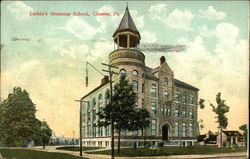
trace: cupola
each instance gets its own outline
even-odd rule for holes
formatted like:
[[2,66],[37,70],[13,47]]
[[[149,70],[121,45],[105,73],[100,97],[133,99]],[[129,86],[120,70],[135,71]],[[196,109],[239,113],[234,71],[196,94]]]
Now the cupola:
[[117,45],[118,49],[120,48],[118,47],[129,48],[134,48],[139,44],[140,40],[141,39],[140,34],[135,25],[129,11],[128,7],[126,7],[126,9],[122,19],[119,25],[119,26],[114,33],[113,36],[114,41]]

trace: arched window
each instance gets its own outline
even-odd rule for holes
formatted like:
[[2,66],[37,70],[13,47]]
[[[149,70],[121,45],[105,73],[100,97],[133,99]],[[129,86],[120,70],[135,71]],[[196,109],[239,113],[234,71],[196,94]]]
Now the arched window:
[[134,70],[132,74],[135,76],[139,75],[138,74],[138,71],[136,70]]
[[103,103],[103,98],[102,94],[99,94],[98,99],[98,105],[102,105]]
[[179,108],[176,108],[175,111],[175,117],[179,117]]
[[194,116],[192,111],[189,112],[189,117],[190,119],[194,119]]
[[166,114],[167,116],[171,116],[171,107],[170,104],[167,108],[167,113]]
[[157,88],[155,84],[152,84],[151,91],[151,97],[156,97],[157,95]]
[[157,110],[156,102],[152,102],[151,105],[151,112],[152,114],[156,114]]
[[125,75],[126,75],[126,70],[125,69],[121,69],[119,73],[120,73],[121,76],[122,74]]
[[186,137],[186,123],[182,123],[182,136],[185,137]]

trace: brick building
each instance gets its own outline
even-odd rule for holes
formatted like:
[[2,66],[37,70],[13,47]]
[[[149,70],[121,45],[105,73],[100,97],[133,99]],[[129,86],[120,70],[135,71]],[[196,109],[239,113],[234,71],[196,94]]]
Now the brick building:
[[[151,122],[149,127],[145,132],[147,145],[154,145],[162,142],[166,145],[193,145],[197,143],[198,130],[197,115],[198,89],[186,83],[174,78],[174,73],[167,63],[164,56],[160,58],[158,67],[154,68],[147,67],[145,64],[145,55],[136,48],[140,42],[141,37],[130,15],[128,8],[127,8],[118,28],[116,30],[113,35],[114,42],[116,46],[115,50],[109,54],[109,64],[117,67],[120,69],[113,70],[119,73],[118,75],[114,75],[114,81],[119,81],[119,74],[126,74],[129,81],[133,84],[133,88],[138,96],[138,106],[147,108],[151,113]],[[83,124],[83,146],[91,146],[110,147],[111,143],[111,134],[110,127],[96,127],[98,119],[97,114],[109,100],[106,95],[109,90],[109,84],[108,77],[104,77],[100,85],[80,99],[89,102],[85,103],[82,108]],[[139,147],[143,145],[143,138],[140,131],[130,132],[122,131],[121,136],[121,143],[123,147]],[[117,142],[117,134],[115,134],[115,145]]]

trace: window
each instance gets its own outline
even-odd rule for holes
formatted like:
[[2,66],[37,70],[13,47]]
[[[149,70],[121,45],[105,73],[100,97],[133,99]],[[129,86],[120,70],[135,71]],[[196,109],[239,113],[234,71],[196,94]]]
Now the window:
[[88,121],[91,119],[90,112],[89,113],[88,111],[87,116]]
[[151,97],[156,97],[157,95],[157,89],[155,84],[152,84],[151,91]]
[[194,119],[194,116],[192,111],[189,112],[189,117],[190,119]]
[[106,128],[106,136],[110,136],[110,130],[108,125]]
[[120,71],[120,75],[126,75],[126,70],[125,69],[121,69]]
[[179,117],[179,108],[176,108],[175,111],[175,117]]
[[142,83],[142,93],[144,93],[144,83]]
[[134,91],[138,91],[138,81],[134,80],[133,81],[133,89]]
[[171,106],[168,106],[167,109],[167,113],[166,114],[167,116],[171,116]]
[[169,82],[168,77],[164,77],[164,84],[168,85]]
[[134,130],[133,132],[133,136],[138,136],[138,130]]
[[190,96],[190,104],[194,104],[194,97],[192,93]]
[[186,123],[182,123],[182,136],[185,137],[186,137]]
[[99,94],[98,99],[98,104],[99,106],[103,104],[103,98],[102,94]]
[[182,118],[186,118],[186,108],[183,108],[182,113]]
[[156,135],[156,120],[154,119],[152,120],[151,121],[151,135]]
[[93,110],[92,113],[92,118],[94,122],[96,119],[96,110]]
[[126,130],[122,129],[121,130],[120,135],[123,136],[127,135],[126,134]]
[[103,136],[102,127],[98,127],[98,136],[101,137]]
[[185,104],[186,104],[186,94],[183,94],[182,97],[182,103]]
[[92,101],[93,107],[97,106],[96,105],[96,99],[94,97]]
[[193,134],[193,124],[191,123],[189,123],[189,136],[191,136],[192,138]]
[[175,93],[175,101],[178,102],[180,101],[180,94],[179,90],[176,90]]
[[177,138],[179,135],[179,123],[177,122],[175,122],[175,126],[174,133]]
[[87,130],[87,136],[90,137],[91,135],[91,125],[88,125]]
[[165,102],[169,100],[169,95],[168,91],[164,90],[164,100]]
[[132,74],[135,76],[139,75],[138,74],[137,70],[134,70]]
[[92,129],[93,127],[92,134],[93,132],[93,137],[96,137],[96,126],[94,124],[93,126]]
[[156,114],[156,104],[157,103],[153,102],[151,104],[151,112],[152,114]]

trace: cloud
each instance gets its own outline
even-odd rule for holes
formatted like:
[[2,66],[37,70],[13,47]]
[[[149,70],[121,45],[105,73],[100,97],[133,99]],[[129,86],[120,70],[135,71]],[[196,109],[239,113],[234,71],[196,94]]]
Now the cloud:
[[130,10],[130,15],[131,13],[132,19],[133,19],[135,24],[137,28],[143,28],[144,26],[144,15],[142,15],[140,16],[138,12],[139,11],[134,10]]
[[167,5],[165,4],[159,3],[161,4],[152,5],[149,9],[149,14],[148,16],[152,19],[156,19],[161,20],[162,16],[165,16],[166,14],[167,9],[166,8]]
[[[217,125],[210,123],[215,122],[214,113],[212,112],[208,102],[209,101],[215,104],[215,97],[218,92],[222,92],[222,97],[226,100],[226,104],[230,106],[230,111],[227,115],[229,119],[229,124],[228,129],[238,129],[238,126],[247,121],[248,85],[248,47],[247,40],[243,40],[237,41],[238,29],[237,27],[230,24],[221,23],[216,26],[216,31],[217,33],[215,50],[212,52],[208,51],[204,44],[204,40],[202,36],[196,36],[193,40],[189,40],[182,38],[179,40],[186,42],[187,49],[182,53],[171,54],[171,56],[168,56],[170,65],[175,74],[175,78],[182,80],[200,89],[198,97],[203,98],[207,101],[205,110],[199,111],[199,118],[203,119],[205,124],[205,131],[212,130],[216,130]],[[208,119],[207,114],[211,114]],[[241,118],[236,120],[239,115]]]
[[151,32],[147,31],[143,31],[141,32],[142,42],[146,43],[144,42],[149,43],[153,43],[157,42],[157,39],[155,34]]
[[207,10],[201,10],[200,8],[199,12],[201,16],[201,17],[205,18],[209,20],[221,20],[225,18],[226,17],[226,13],[222,12],[223,11],[218,11],[212,6],[208,6]]
[[222,22],[224,23],[219,23],[216,27],[216,36],[219,40],[221,43],[226,44],[224,43],[231,44],[232,44],[236,42],[237,41],[235,41],[239,33],[239,31],[238,27],[237,27],[230,23],[226,23]]
[[[106,30],[109,25],[112,25],[113,27],[114,23],[117,27],[119,25],[119,21],[121,18],[121,16],[115,16],[111,15],[113,16],[97,16],[96,19],[98,23],[99,21],[100,25],[97,29],[98,32],[102,33],[106,33]],[[103,13],[101,12],[106,12],[111,13],[115,12],[115,9],[109,5],[105,5],[103,6],[97,10],[99,11],[97,12]]]
[[183,11],[176,9],[170,13],[164,20],[165,25],[169,26],[170,28],[179,29],[190,30],[191,25],[193,17],[194,17],[192,13],[190,11],[186,10]]
[[25,20],[29,19],[30,15],[29,17],[29,12],[34,10],[32,9],[34,8],[32,8],[24,3],[25,2],[19,1],[14,1],[16,2],[11,2],[7,7],[8,10],[13,14],[15,18],[21,20]]
[[194,18],[193,14],[188,10],[183,10],[175,9],[167,15],[167,11],[166,6],[168,5],[162,4],[158,4],[150,7],[148,11],[149,12],[148,16],[152,19],[156,19],[162,22],[167,26],[174,29],[180,29],[188,31],[191,30],[192,19]]
[[216,34],[215,30],[211,30],[206,26],[208,25],[202,25],[199,30],[200,34],[198,34],[202,37],[207,38],[211,38],[215,36]]
[[66,23],[65,27],[59,29],[65,30],[79,38],[79,39],[84,40],[88,40],[92,38],[92,37],[96,35],[97,31],[97,29],[88,24],[86,21],[76,16],[71,17]]

